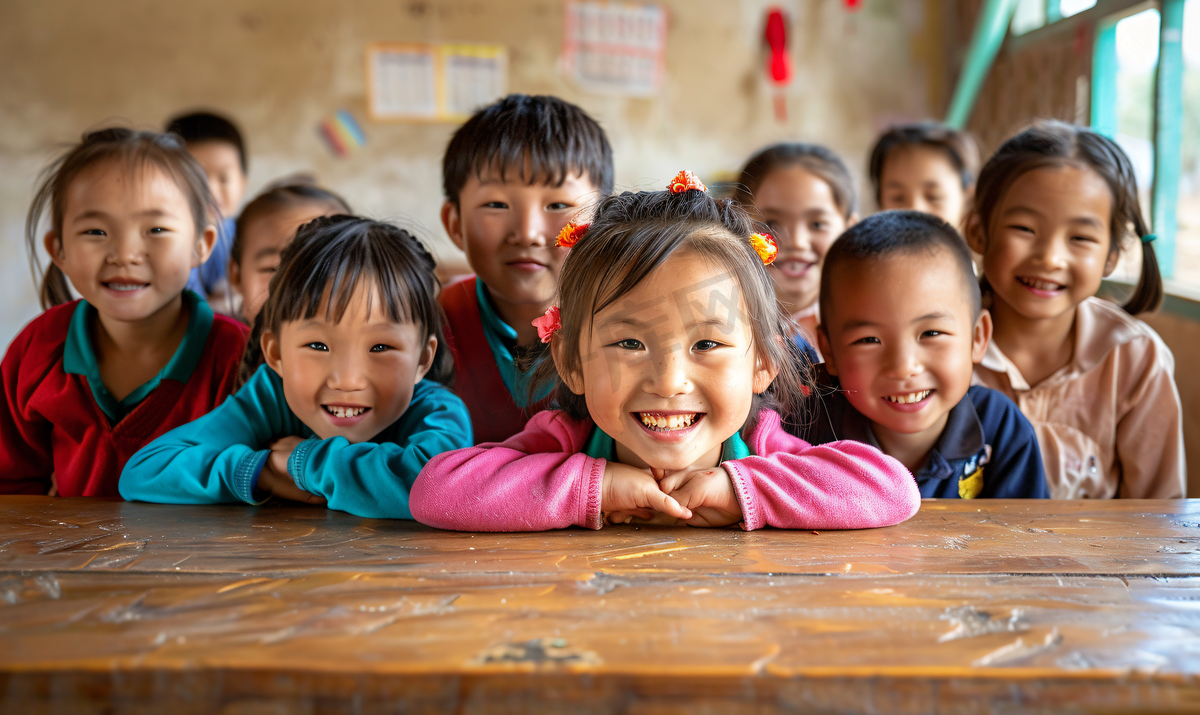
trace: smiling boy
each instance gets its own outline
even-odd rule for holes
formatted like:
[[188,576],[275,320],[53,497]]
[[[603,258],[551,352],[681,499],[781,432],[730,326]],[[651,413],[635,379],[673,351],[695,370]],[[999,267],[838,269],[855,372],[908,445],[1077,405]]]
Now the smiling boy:
[[965,243],[951,226],[931,215],[910,211],[892,211],[874,215],[851,228],[830,248],[822,278],[820,299],[822,319],[817,339],[826,361],[820,373],[815,409],[800,436],[815,444],[850,439],[871,444],[899,460],[914,474],[923,497],[1000,498],[1046,498],[1048,493],[1034,429],[1011,400],[995,390],[971,385],[973,366],[982,360],[991,334],[991,315],[981,307],[981,295]]
[[610,194],[613,184],[612,150],[602,128],[581,109],[556,97],[512,94],[479,111],[456,132],[446,150],[443,166],[445,201],[441,212],[442,224],[454,244],[465,252],[475,277],[446,287],[439,299],[447,315],[446,337],[454,353],[457,375],[454,390],[468,406],[478,442],[499,442],[521,431],[531,413],[527,375],[517,365],[522,353],[539,339],[531,321],[546,312],[555,297],[559,272],[568,250],[555,246],[557,235],[568,222],[578,219],[600,196]]

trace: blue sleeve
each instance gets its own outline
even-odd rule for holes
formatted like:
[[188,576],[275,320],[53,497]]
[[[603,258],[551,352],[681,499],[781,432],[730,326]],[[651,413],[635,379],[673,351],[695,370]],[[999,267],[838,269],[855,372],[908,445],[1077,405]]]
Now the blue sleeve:
[[299,488],[326,498],[328,507],[368,518],[412,518],[409,503],[409,492],[420,471],[429,460],[443,452],[473,446],[473,437],[469,414],[462,400],[445,388],[430,381],[421,381],[415,390],[412,401],[401,418],[375,442],[351,444],[345,438],[309,439],[300,444],[289,459],[288,470]]
[[985,442],[992,447],[990,462],[984,467],[985,483],[979,498],[1050,498],[1035,430],[1014,402],[1000,392],[981,386],[974,386],[968,391],[984,429]]
[[794,336],[793,341],[798,350],[806,357],[810,365],[814,366],[823,362],[823,361],[812,344],[808,342],[802,334],[798,334]]
[[306,436],[312,433],[290,412],[285,402],[280,377],[263,365],[241,389],[209,414],[163,435],[138,451],[125,466],[119,481],[120,495],[127,500],[183,504],[198,504],[231,502],[262,503],[252,495],[255,481],[269,453],[267,446],[272,440],[289,435]]

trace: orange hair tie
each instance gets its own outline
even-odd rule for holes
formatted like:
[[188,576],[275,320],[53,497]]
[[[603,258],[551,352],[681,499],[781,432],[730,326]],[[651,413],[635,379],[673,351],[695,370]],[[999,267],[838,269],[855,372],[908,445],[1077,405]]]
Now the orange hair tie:
[[765,265],[770,265],[776,259],[778,252],[777,244],[771,234],[752,233],[749,240],[752,247],[758,254]]
[[590,224],[577,224],[574,222],[569,222],[559,233],[556,240],[556,246],[564,248],[571,248],[583,237],[589,228]]
[[707,188],[691,171],[683,170],[678,173],[667,187],[668,190],[676,194],[685,192],[691,190],[696,190],[706,192]]

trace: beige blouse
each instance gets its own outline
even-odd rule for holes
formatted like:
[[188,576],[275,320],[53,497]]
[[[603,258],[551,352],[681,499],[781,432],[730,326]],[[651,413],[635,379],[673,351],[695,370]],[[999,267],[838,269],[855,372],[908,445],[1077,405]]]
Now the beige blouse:
[[992,341],[981,365],[975,367],[975,383],[999,390],[1014,400],[1036,429],[1051,497],[1058,499],[1091,498],[1183,498],[1187,485],[1180,398],[1174,381],[1174,357],[1154,330],[1105,299],[1087,298],[1077,309],[1074,354],[1070,363],[1035,386],[1030,386],[1015,366]]

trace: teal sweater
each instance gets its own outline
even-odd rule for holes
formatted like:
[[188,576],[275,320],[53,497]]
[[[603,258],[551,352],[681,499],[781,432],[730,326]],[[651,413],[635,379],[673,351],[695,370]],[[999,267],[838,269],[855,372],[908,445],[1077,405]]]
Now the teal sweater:
[[168,432],[141,449],[127,463],[120,478],[119,491],[124,499],[165,503],[216,503],[241,501],[257,505],[254,484],[269,454],[268,444],[279,437],[294,436],[305,438],[288,459],[288,471],[300,489],[326,498],[328,507],[368,518],[410,518],[409,490],[425,463],[442,452],[472,446],[473,436],[468,412],[462,401],[444,386],[425,379],[416,385],[410,406],[398,420],[367,443],[352,444],[342,436],[321,440],[287,407],[281,378],[264,364],[239,391],[206,416]]

